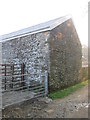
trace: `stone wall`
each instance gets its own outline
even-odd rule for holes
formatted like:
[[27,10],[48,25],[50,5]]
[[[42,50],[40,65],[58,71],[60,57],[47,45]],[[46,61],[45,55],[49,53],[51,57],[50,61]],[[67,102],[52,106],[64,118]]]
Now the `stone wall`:
[[25,78],[27,80],[27,84],[29,84],[30,80],[41,80],[40,75],[46,71],[50,74],[48,74],[49,81],[48,79],[49,86],[49,90],[51,91],[64,88],[68,86],[72,85],[80,81],[79,76],[80,71],[81,67],[81,57],[82,59],[81,45],[76,31],[72,21],[70,18],[68,21],[64,22],[60,25],[56,27],[50,31],[42,32],[24,36],[23,37],[19,37],[11,40],[6,41],[2,43],[2,55],[3,63],[10,63],[19,64],[24,63],[25,65],[25,73],[30,75]]
[[10,63],[18,64],[18,65],[22,63],[26,64],[25,65],[25,74],[30,74],[30,76],[27,76],[25,79],[27,80],[27,84],[29,84],[29,81],[32,80],[40,80],[40,75],[46,71],[44,70],[47,70],[49,66],[48,64],[49,62],[49,52],[48,54],[49,44],[48,45],[47,40],[49,36],[49,32],[43,32],[41,33],[40,33],[29,35],[22,37],[17,38],[7,41],[6,41],[2,43],[2,55],[3,63],[8,63],[12,64]]
[[[1,69],[1,65],[0,67],[0,120],[2,117],[2,78],[1,71],[2,73]],[[0,43],[0,64],[2,64],[2,43]]]
[[82,59],[81,45],[77,34],[75,28],[71,19],[69,19],[69,20],[63,23],[57,27],[55,28],[51,31],[49,40],[50,46],[50,65],[49,82],[49,90],[52,91],[57,89],[61,89],[74,84],[80,81],[79,77],[79,73],[81,66],[81,57]]

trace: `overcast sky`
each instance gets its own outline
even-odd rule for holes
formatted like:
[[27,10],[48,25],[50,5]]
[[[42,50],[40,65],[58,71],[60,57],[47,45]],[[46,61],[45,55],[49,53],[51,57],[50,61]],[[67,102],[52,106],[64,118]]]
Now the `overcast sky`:
[[88,1],[90,0],[0,0],[0,35],[6,34],[12,32],[35,25],[53,19],[70,14],[71,14],[76,28],[80,39],[82,44],[88,44]]

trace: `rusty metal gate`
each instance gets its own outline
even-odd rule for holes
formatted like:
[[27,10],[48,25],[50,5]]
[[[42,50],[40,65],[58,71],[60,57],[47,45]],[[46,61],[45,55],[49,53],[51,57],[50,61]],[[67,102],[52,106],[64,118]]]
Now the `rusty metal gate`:
[[25,64],[23,63],[21,64],[0,64],[0,73],[2,76],[2,98],[3,104],[2,102],[3,109],[6,106],[20,102],[30,99],[43,96],[46,96],[48,92],[48,78],[47,80],[48,76],[47,71],[46,71],[42,74],[40,76],[40,81],[38,80],[32,79],[34,80],[30,80],[30,84],[27,85],[26,82],[27,84],[27,79],[26,79],[28,75],[30,78],[31,74],[25,74],[24,72]]

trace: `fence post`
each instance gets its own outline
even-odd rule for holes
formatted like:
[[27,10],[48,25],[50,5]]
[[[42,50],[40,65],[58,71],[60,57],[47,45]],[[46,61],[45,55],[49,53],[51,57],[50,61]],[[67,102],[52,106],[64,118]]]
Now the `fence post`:
[[12,82],[11,80],[12,84],[11,82],[11,88],[13,88],[13,83],[14,79],[13,74],[14,76],[14,64],[11,65],[12,75]]
[[49,72],[45,71],[45,97],[48,93],[48,73]]
[[24,68],[25,66],[23,62],[21,65],[21,86],[24,86]]
[[5,65],[5,91],[6,89],[6,63]]

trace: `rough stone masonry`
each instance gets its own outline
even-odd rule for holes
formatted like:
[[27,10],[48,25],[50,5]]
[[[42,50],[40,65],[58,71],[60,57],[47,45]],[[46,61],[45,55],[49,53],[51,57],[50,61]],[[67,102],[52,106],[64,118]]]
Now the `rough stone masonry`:
[[53,91],[54,90],[63,88],[71,85],[76,83],[80,81],[79,77],[79,73],[81,68],[81,61],[82,55],[81,48],[81,44],[79,40],[79,38],[73,23],[71,16],[65,16],[51,21],[34,26],[8,34],[4,35],[0,37],[0,41],[2,44],[2,62],[5,63],[10,63],[18,64],[24,63],[25,65],[25,73],[30,75],[25,78],[28,84],[30,83],[30,80],[36,80],[41,81],[40,75],[46,71],[48,72],[48,83],[49,91]]

